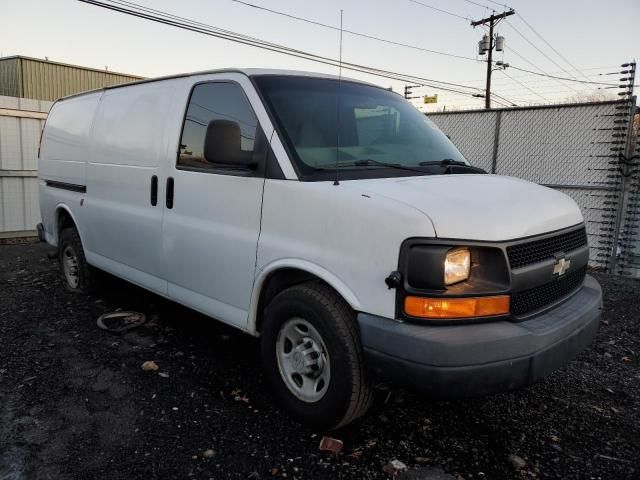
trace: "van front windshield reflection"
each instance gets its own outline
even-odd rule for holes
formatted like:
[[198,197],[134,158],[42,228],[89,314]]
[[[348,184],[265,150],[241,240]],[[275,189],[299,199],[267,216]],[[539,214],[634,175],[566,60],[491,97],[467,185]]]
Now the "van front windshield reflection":
[[265,75],[254,79],[302,178],[306,180],[327,180],[337,164],[341,177],[350,179],[406,175],[441,174],[451,164],[468,165],[467,161],[447,137],[423,114],[399,95],[384,89],[344,80],[295,76]]

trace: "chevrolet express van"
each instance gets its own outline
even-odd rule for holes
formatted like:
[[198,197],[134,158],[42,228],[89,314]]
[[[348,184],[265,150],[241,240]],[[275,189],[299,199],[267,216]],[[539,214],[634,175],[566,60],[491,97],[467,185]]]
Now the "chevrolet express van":
[[63,282],[72,292],[86,292],[92,285],[98,268],[258,337],[266,379],[279,403],[298,420],[321,427],[341,427],[362,415],[371,404],[374,386],[393,381],[441,398],[476,396],[525,386],[563,365],[593,341],[601,314],[601,288],[586,272],[589,253],[583,217],[575,202],[560,192],[518,179],[489,174],[471,165],[429,119],[397,94],[367,83],[307,73],[249,69],[215,71],[148,80],[67,97],[55,103],[44,128],[39,155],[40,237],[58,249]]

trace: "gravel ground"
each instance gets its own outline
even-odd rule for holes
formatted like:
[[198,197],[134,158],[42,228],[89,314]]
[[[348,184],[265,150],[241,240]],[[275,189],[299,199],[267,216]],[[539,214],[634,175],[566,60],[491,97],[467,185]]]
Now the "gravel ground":
[[[598,276],[605,290],[604,322],[595,343],[567,367],[526,390],[465,401],[435,402],[402,390],[388,391],[364,420],[329,434],[344,441],[344,450],[338,455],[319,451],[318,444],[324,433],[301,427],[276,408],[265,390],[258,360],[257,341],[181,307],[115,279],[108,280],[98,296],[77,296],[66,292],[59,282],[56,262],[46,258],[46,247],[38,244],[0,245],[0,479],[93,478],[111,479],[164,478],[342,478],[365,479],[390,478],[383,468],[393,460],[405,463],[409,470],[397,478],[519,479],[544,478],[583,479],[631,479],[640,477],[640,282]],[[146,313],[151,323],[120,336],[96,328],[97,316],[116,309],[135,310]],[[158,371],[142,371],[141,364],[150,359],[159,365]]]

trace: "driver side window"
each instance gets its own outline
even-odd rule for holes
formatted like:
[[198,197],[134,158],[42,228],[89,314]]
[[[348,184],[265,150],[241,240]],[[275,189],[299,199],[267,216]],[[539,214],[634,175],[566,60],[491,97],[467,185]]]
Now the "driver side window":
[[[266,146],[266,140],[262,134],[256,117],[242,89],[238,84],[229,82],[210,82],[196,85],[192,91],[186,113],[180,141],[177,163],[178,168],[216,171],[227,168],[236,169],[242,168],[234,158],[240,156],[254,159],[256,165],[261,164]],[[227,132],[229,138],[218,149],[209,147],[205,150],[205,141],[207,137],[207,131],[211,129],[212,121],[218,126],[222,125],[225,129],[217,131]]]

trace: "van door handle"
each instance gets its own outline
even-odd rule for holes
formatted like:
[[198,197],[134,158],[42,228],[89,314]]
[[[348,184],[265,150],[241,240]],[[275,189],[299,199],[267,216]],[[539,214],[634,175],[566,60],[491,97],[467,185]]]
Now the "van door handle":
[[151,178],[150,200],[150,202],[152,206],[156,206],[157,205],[158,183],[158,178],[155,174]]
[[167,178],[166,187],[166,206],[169,210],[173,208],[174,196],[174,179],[173,177],[169,177]]

